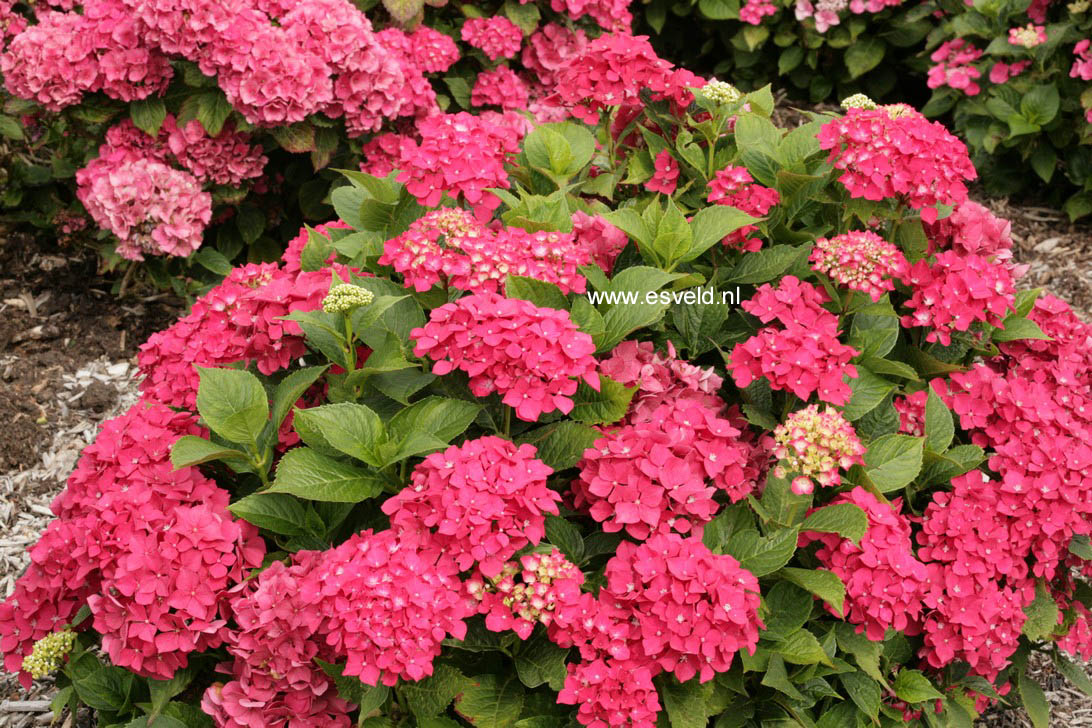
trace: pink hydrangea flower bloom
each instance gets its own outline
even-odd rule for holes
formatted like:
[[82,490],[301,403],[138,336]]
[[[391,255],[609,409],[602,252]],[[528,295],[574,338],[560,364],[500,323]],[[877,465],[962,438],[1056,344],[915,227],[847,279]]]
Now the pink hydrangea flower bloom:
[[863,465],[865,449],[851,424],[837,411],[829,407],[821,412],[818,405],[811,405],[790,414],[774,431],[775,446],[773,450],[774,457],[785,462],[787,467],[779,467],[774,472],[779,478],[795,473],[791,488],[794,493],[805,494],[813,492],[815,482],[824,487],[833,487],[841,484],[840,470],[847,470],[855,464]]
[[1023,27],[1011,28],[1008,36],[1010,44],[1022,47],[1026,49],[1030,49],[1047,42],[1047,36],[1045,26],[1031,23]]
[[473,575],[466,583],[467,594],[479,603],[478,613],[486,615],[485,625],[488,630],[499,632],[511,630],[525,640],[529,638],[536,624],[548,626],[552,623],[554,612],[559,606],[579,601],[585,574],[577,566],[570,562],[556,548],[548,554],[532,553],[522,556],[519,560],[506,563],[495,576],[482,578]]
[[739,10],[739,16],[742,21],[752,25],[761,25],[763,17],[775,15],[779,8],[770,0],[746,0]]
[[[754,217],[763,217],[768,214],[771,208],[781,202],[778,191],[755,183],[750,173],[745,167],[730,165],[716,172],[713,179],[708,183],[709,192],[707,202],[734,207]],[[762,243],[760,239],[750,236],[759,229],[754,225],[746,225],[728,234],[722,241],[724,245],[748,252],[760,250]]]
[[828,275],[836,282],[850,289],[864,292],[875,302],[879,301],[886,292],[894,290],[894,280],[902,277],[910,266],[899,248],[870,231],[854,231],[830,238],[818,238],[809,259],[814,270]]
[[490,292],[465,297],[433,310],[427,326],[411,331],[415,356],[427,356],[435,362],[432,372],[440,376],[459,368],[469,374],[471,392],[482,398],[496,391],[523,421],[535,421],[543,414],[559,410],[564,413],[571,411],[579,379],[595,389],[599,387],[596,360],[591,356],[596,347],[590,336],[580,331],[565,311],[538,307],[527,301],[503,298]]
[[667,149],[663,149],[657,155],[654,161],[655,171],[651,179],[645,183],[645,188],[650,191],[670,195],[675,191],[680,170],[678,163]]
[[505,17],[498,15],[489,17],[471,18],[464,23],[461,32],[462,39],[470,45],[483,51],[490,60],[501,58],[513,58],[518,54],[522,43],[523,35],[519,27]]
[[1087,39],[1083,39],[1076,44],[1073,51],[1076,58],[1070,71],[1070,77],[1077,78],[1087,81],[1092,80],[1092,46],[1092,40]]
[[520,109],[525,108],[529,100],[529,89],[521,77],[505,66],[500,66],[490,71],[484,71],[478,75],[471,93],[471,103],[475,106],[498,106],[504,109]]
[[941,44],[929,57],[936,64],[929,69],[927,80],[928,87],[933,89],[946,86],[959,90],[971,97],[980,93],[981,87],[975,82],[981,75],[981,71],[972,64],[983,55],[983,51],[968,43],[965,39],[960,38]]

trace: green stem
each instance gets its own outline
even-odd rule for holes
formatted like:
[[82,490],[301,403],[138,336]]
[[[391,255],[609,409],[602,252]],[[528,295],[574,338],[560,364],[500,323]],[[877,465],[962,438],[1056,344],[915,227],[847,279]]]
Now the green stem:
[[350,313],[343,314],[347,349],[347,357],[349,365],[349,372],[356,371],[356,349],[354,345],[354,338],[351,317]]
[[503,432],[505,437],[510,439],[511,419],[511,408],[506,406],[504,409],[503,426]]

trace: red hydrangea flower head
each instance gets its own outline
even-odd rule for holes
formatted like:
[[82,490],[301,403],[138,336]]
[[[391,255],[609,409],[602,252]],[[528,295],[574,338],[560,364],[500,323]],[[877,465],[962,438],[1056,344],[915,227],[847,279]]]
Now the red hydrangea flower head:
[[615,260],[628,243],[628,236],[622,231],[608,222],[602,217],[597,215],[593,216],[581,211],[577,211],[572,214],[573,234],[578,247],[588,252],[595,264],[607,273],[611,273]]
[[521,60],[524,67],[533,73],[539,84],[548,88],[556,86],[561,71],[570,60],[582,51],[588,40],[584,31],[580,29],[572,29],[557,23],[548,23],[530,36],[521,54]]
[[114,233],[119,239],[116,251],[120,256],[132,260],[143,260],[145,254],[187,257],[201,245],[205,227],[211,219],[211,196],[202,190],[199,181],[187,172],[172,168],[155,159],[137,159],[116,164],[107,163],[90,166],[77,173],[78,197],[99,226]]
[[527,301],[503,298],[495,294],[483,293],[468,296],[433,310],[427,326],[411,331],[415,356],[427,356],[435,361],[432,372],[441,376],[457,369],[469,373],[471,391],[481,398],[497,391],[504,403],[514,408],[517,416],[526,421],[536,421],[540,415],[557,410],[567,414],[573,407],[572,396],[576,391],[579,378],[597,390],[599,385],[594,341],[573,323],[567,312],[538,307]]
[[138,365],[144,377],[141,387],[146,396],[175,407],[193,409],[199,380],[194,366],[220,366],[240,361],[254,361],[262,373],[268,374],[287,367],[307,351],[301,331],[297,323],[280,319],[294,311],[319,310],[330,286],[330,270],[289,273],[271,262],[237,267],[224,281],[195,302],[190,313],[165,330],[155,334],[142,346],[138,355]]
[[925,326],[931,328],[926,335],[926,341],[938,341],[944,345],[950,344],[952,331],[968,331],[974,322],[982,322],[999,327],[1006,314],[1014,308],[1015,289],[1011,270],[1003,264],[991,262],[980,256],[949,250],[938,254],[933,263],[923,259],[911,266],[903,281],[914,289],[912,297],[906,304],[913,312],[902,317],[903,327]]
[[429,73],[441,73],[446,71],[459,59],[460,54],[455,41],[450,37],[423,24],[407,35],[412,43],[412,54],[415,61],[420,67],[422,71]]
[[675,191],[680,170],[678,163],[667,149],[663,149],[657,155],[654,161],[655,171],[651,179],[644,184],[649,191],[670,195]]
[[852,393],[843,376],[857,377],[857,370],[849,361],[860,352],[838,341],[838,317],[821,307],[827,298],[825,293],[811,284],[790,276],[784,276],[776,289],[769,284],[761,285],[750,300],[742,303],[744,309],[765,323],[778,321],[782,326],[768,326],[759,330],[758,334],[737,345],[731,355],[732,376],[737,386],[746,387],[755,379],[766,378],[773,389],[789,390],[805,401],[816,391],[822,401],[840,405],[848,401]]
[[[626,34],[605,34],[591,42],[560,71],[557,92],[562,101],[573,108],[573,115],[590,123],[597,123],[599,111],[606,108],[638,104],[641,90],[650,90],[654,99],[662,99],[675,94],[677,85],[671,64],[657,56],[645,36],[634,36]],[[689,103],[693,99],[683,90],[680,95]]]
[[717,673],[728,670],[736,653],[743,648],[753,655],[763,623],[757,613],[760,601],[758,580],[730,555],[715,555],[696,537],[685,538],[673,534],[658,535],[639,545],[624,541],[606,567],[606,584],[599,597],[613,600],[629,612],[634,624],[634,648],[650,663],[685,682],[697,674],[701,682],[707,682]]
[[793,479],[791,487],[794,493],[803,494],[812,492],[815,482],[824,487],[838,486],[841,482],[840,469],[847,470],[854,464],[864,465],[863,456],[865,449],[852,426],[839,412],[829,407],[821,412],[817,404],[792,413],[774,431],[775,444],[774,457],[787,461],[786,466],[777,476],[783,478],[786,472],[799,474]]
[[462,39],[472,46],[483,51],[490,60],[502,58],[510,59],[518,55],[522,42],[522,32],[518,26],[503,16],[492,16],[490,17],[470,18],[464,24],[461,31]]
[[972,64],[983,55],[983,51],[975,47],[961,37],[941,44],[929,57],[936,64],[929,69],[927,83],[928,87],[933,89],[946,86],[959,90],[969,96],[977,95],[982,89],[975,81],[981,76],[981,71]]
[[1011,233],[1011,222],[997,217],[989,210],[973,200],[968,200],[954,208],[951,215],[926,226],[930,255],[946,248],[980,256],[994,262],[1011,261],[1013,244]]
[[907,105],[894,105],[874,109],[850,108],[844,117],[831,120],[822,127],[818,135],[821,148],[830,150],[829,162],[844,173],[838,178],[853,197],[878,201],[887,198],[900,198],[921,212],[922,221],[929,223],[937,219],[936,204],[957,205],[968,199],[965,182],[978,177],[964,144],[952,135],[939,122],[931,122]]
[[262,153],[262,146],[250,146],[248,135],[235,131],[229,124],[217,136],[209,136],[200,122],[194,119],[182,127],[177,126],[173,117],[169,116],[164,122],[163,131],[166,135],[166,145],[179,163],[199,179],[222,185],[239,186],[243,181],[261,176],[267,159]]
[[472,90],[471,101],[472,106],[498,106],[504,109],[522,109],[527,106],[529,99],[529,90],[522,78],[510,69],[504,66],[500,66],[495,69],[479,73]]
[[579,464],[580,476],[571,484],[575,508],[586,507],[592,517],[609,533],[623,530],[636,539],[648,539],[651,534],[673,532],[701,534],[703,525],[714,517],[719,507],[713,496],[721,489],[733,503],[740,500],[754,490],[756,474],[750,466],[750,446],[732,422],[717,415],[717,411],[696,398],[680,397],[674,400],[665,399],[641,418],[609,430],[587,450]]
[[484,576],[493,577],[500,573],[503,563],[528,544],[536,545],[543,539],[546,514],[557,515],[561,495],[546,486],[546,480],[554,471],[535,457],[537,449],[529,444],[517,446],[501,437],[487,436],[430,455],[414,469],[409,486],[383,504],[383,512],[389,515],[393,529],[419,535],[423,546],[434,549],[453,560],[459,572],[478,564]]
[[609,357],[600,362],[600,372],[628,387],[636,385],[638,390],[631,402],[627,420],[649,419],[649,413],[663,403],[689,399],[705,405],[716,413],[723,409],[725,403],[716,395],[724,381],[711,368],[700,368],[678,358],[673,345],[669,341],[666,353],[657,351],[653,342],[639,342],[630,340],[622,342],[616,346]]
[[380,265],[390,265],[403,276],[405,285],[423,293],[437,283],[472,292],[497,292],[509,275],[519,275],[556,284],[565,293],[586,291],[586,281],[577,268],[591,262],[591,253],[578,244],[572,234],[543,231],[529,233],[520,228],[505,227],[490,229],[483,226],[468,212],[455,208],[446,208],[428,213],[413,223],[405,233],[388,241],[379,260]]
[[894,398],[893,405],[898,413],[900,418],[899,432],[921,438],[925,433],[925,410],[928,397],[928,390],[922,390],[906,396]]
[[426,207],[436,207],[445,192],[455,199],[463,198],[474,207],[479,220],[487,220],[500,203],[499,198],[486,190],[491,187],[510,188],[505,162],[518,152],[520,135],[513,129],[464,112],[453,114],[440,114],[420,120],[417,125],[420,143],[403,136],[396,167],[401,171],[397,179]]
[[907,272],[909,265],[905,257],[898,247],[888,242],[872,231],[853,231],[830,238],[818,238],[809,259],[814,270],[829,276],[839,284],[850,289],[867,293],[873,302],[878,302],[885,292],[894,290],[894,279],[900,278]]
[[322,554],[301,588],[301,598],[323,617],[319,630],[333,653],[348,660],[343,674],[358,677],[369,685],[381,684],[392,686],[400,680],[417,681],[432,675],[433,661],[440,653],[442,641],[448,636],[461,640],[466,634],[465,618],[472,613],[458,580],[447,573],[441,554],[420,550],[412,540],[388,530],[375,533],[367,529]]
[[658,692],[651,679],[658,671],[649,666],[630,663],[625,661],[597,659],[589,662],[573,663],[566,666],[567,674],[563,689],[558,694],[558,704],[579,705],[576,718],[579,723],[590,728],[655,728],[661,707]]
[[[716,172],[713,179],[708,183],[709,192],[707,202],[734,207],[754,217],[765,217],[772,207],[780,203],[780,196],[776,190],[756,184],[746,167],[730,165]],[[728,246],[748,252],[753,252],[761,248],[761,240],[749,236],[759,229],[754,225],[747,225],[728,234],[722,242]]]
[[889,504],[879,502],[875,495],[858,486],[836,498],[832,503],[849,503],[862,508],[868,519],[868,527],[859,545],[836,534],[801,534],[801,546],[816,540],[823,544],[816,552],[816,557],[824,567],[837,575],[846,586],[846,600],[841,610],[847,620],[857,625],[857,632],[864,631],[869,640],[883,641],[889,628],[912,635],[917,633],[923,606],[922,602],[926,589],[927,569],[914,557],[909,520],[900,514],[901,498]]
[[486,629],[497,632],[512,630],[525,640],[529,638],[536,624],[551,625],[556,607],[579,600],[585,575],[578,567],[570,562],[556,548],[548,554],[534,553],[523,555],[518,562],[507,562],[496,576],[482,578],[472,577],[466,584],[469,595],[479,603],[478,612],[486,615]]

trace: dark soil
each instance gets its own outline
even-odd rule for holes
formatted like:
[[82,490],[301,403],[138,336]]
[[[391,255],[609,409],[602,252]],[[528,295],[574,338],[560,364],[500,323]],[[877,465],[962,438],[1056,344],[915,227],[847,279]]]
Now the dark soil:
[[[178,315],[182,302],[174,297],[136,294],[120,300],[110,293],[111,282],[99,274],[97,256],[94,250],[78,247],[61,248],[53,241],[19,233],[7,234],[0,232],[0,470],[22,469],[37,460],[38,451],[49,431],[51,391],[60,385],[61,374],[78,370],[84,363],[105,356],[114,361],[130,359],[144,340],[152,333],[169,325]],[[105,410],[114,402],[115,392],[101,384],[88,390],[83,402],[93,410]]]

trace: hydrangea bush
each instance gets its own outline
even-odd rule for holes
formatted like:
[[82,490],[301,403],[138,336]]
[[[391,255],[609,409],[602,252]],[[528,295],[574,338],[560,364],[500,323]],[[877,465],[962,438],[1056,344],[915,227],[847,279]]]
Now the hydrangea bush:
[[[320,222],[334,215],[326,195],[336,174],[330,168],[382,164],[392,150],[390,133],[420,143],[419,155],[431,155],[451,134],[465,131],[451,120],[472,109],[479,116],[471,133],[511,149],[532,119],[550,121],[565,115],[552,97],[557,73],[569,58],[605,30],[626,29],[632,20],[624,2],[601,0],[534,4],[509,2],[457,7],[420,0],[395,0],[355,4],[349,0],[232,0],[226,3],[203,0],[1,0],[0,5],[0,72],[5,90],[0,121],[0,204],[4,217],[56,230],[65,240],[97,241],[111,267],[141,260],[157,285],[182,288],[188,275],[208,284],[230,273],[232,262],[268,262],[281,256],[283,244],[304,221]],[[486,188],[499,184],[498,171],[486,164],[481,182]]]
[[[1008,225],[966,198],[975,171],[958,139],[908,106],[863,104],[787,132],[769,121],[774,98],[681,73],[656,57],[644,39],[604,36],[557,70],[584,122],[544,123],[505,147],[481,117],[443,116],[419,138],[393,137],[373,162],[389,171],[351,172],[331,196],[339,221],[301,231],[278,262],[241,265],[139,352],[143,398],[87,447],[14,593],[0,605],[0,651],[24,683],[56,672],[56,710],[90,705],[102,726],[479,726],[695,727],[919,725],[965,727],[990,703],[1020,704],[1045,728],[1048,703],[1025,669],[1032,653],[1044,653],[1082,690],[1092,686],[1074,659],[1092,657],[1088,472],[1092,459],[1090,329],[1059,299],[1017,289]],[[503,27],[481,23],[482,44],[506,53]]]
[[680,4],[656,0],[645,6],[644,25],[658,35],[657,46],[666,56],[695,69],[708,68],[750,89],[771,81],[794,97],[817,102],[863,92],[876,99],[906,101],[922,106],[927,117],[944,119],[969,146],[986,190],[992,195],[1034,194],[1065,210],[1073,220],[1092,213],[1092,14],[1085,0],[1067,3],[1038,0],[1029,3],[872,0],[703,0]]

